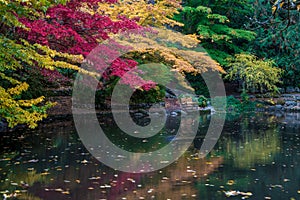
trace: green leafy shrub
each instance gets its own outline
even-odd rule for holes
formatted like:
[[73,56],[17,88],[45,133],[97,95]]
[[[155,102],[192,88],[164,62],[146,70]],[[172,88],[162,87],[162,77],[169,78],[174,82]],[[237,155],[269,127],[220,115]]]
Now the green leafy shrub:
[[207,98],[202,95],[200,97],[199,95],[198,102],[199,107],[206,107],[207,105],[207,100],[208,102]]

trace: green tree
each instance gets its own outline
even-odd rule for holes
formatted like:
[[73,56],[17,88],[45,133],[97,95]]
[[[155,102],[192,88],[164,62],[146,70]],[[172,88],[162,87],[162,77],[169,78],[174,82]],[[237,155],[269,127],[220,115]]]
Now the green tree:
[[183,32],[188,34],[195,33],[199,36],[202,46],[207,50],[211,57],[221,64],[222,66],[226,68],[227,62],[226,58],[246,50],[248,47],[249,42],[255,39],[255,34],[253,31],[245,30],[244,23],[249,19],[245,17],[253,12],[251,5],[248,0],[237,1],[235,0],[206,0],[204,1],[188,0],[184,2],[183,8],[179,15],[174,18],[180,22],[184,23]]
[[[252,5],[254,5],[256,9],[247,27],[254,29],[257,35],[257,37],[251,45],[249,50],[262,58],[274,60],[278,67],[284,70],[283,77],[283,82],[284,86],[296,86],[300,87],[300,42],[299,44],[300,37],[299,33],[300,29],[300,14],[298,10],[288,10],[281,7],[274,14],[274,7],[271,2],[262,0],[254,0]],[[273,7],[273,14],[272,11],[272,5]]]

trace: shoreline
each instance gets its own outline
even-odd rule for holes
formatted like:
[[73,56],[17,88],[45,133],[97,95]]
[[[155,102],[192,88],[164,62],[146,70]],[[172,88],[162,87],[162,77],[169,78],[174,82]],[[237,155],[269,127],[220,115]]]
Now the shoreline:
[[[277,114],[292,113],[300,113],[300,93],[295,93],[293,94],[283,94],[276,98],[257,98],[252,95],[249,95],[251,101],[257,102],[261,106],[256,106],[255,110],[250,111],[253,112],[265,112]],[[48,98],[48,100],[55,102],[58,104],[48,110],[48,117],[40,122],[39,121],[39,125],[46,124],[58,121],[72,120],[73,116],[72,109],[72,103],[71,96],[56,96]],[[181,109],[177,106],[171,107],[166,107],[166,114],[169,116],[177,116],[184,115],[188,112],[198,111],[201,114],[210,114],[215,112],[213,107],[209,106],[203,108],[197,107],[196,109],[195,105],[186,105],[185,109]],[[151,104],[142,104],[140,105],[133,105],[130,109],[130,114],[135,117],[140,118],[144,117],[149,116],[148,110],[151,106]],[[26,125],[18,125],[13,128],[8,128],[7,124],[4,120],[0,120],[0,133],[6,132],[10,132],[27,129]],[[103,115],[112,113],[108,105],[103,106],[99,106],[95,111],[97,115]],[[91,106],[85,105],[84,111],[86,108],[93,109],[93,107]],[[164,102],[159,103],[165,107]],[[116,112],[125,112],[124,110],[120,110]],[[236,111],[227,111],[229,113]],[[90,114],[88,113],[79,113],[82,114]],[[157,112],[156,114],[161,114]]]

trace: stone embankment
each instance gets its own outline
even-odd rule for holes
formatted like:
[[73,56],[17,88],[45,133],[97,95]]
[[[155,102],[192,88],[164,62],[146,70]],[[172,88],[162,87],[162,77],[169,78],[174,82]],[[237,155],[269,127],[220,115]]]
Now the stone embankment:
[[293,112],[300,112],[300,92],[299,94],[293,93],[295,94],[283,94],[278,98],[271,99],[266,102],[270,102],[268,103],[272,104],[267,106],[264,108],[270,111],[274,111]]

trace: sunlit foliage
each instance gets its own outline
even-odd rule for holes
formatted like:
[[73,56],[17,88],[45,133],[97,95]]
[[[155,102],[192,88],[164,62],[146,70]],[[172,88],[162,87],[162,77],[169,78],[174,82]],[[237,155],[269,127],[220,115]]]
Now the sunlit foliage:
[[237,54],[234,59],[229,59],[229,66],[230,68],[226,77],[231,80],[237,80],[242,82],[244,89],[250,90],[258,90],[262,92],[265,91],[272,91],[278,92],[277,83],[280,83],[280,77],[282,73],[282,70],[274,66],[274,62],[269,60],[261,60],[254,56],[249,54]]
[[176,26],[174,25],[180,26],[184,25],[172,19],[174,15],[179,13],[178,11],[181,7],[181,0],[155,0],[151,1],[143,0],[122,0],[113,5],[108,3],[104,4],[102,2],[96,12],[102,14],[110,16],[113,19],[117,19],[117,16],[121,15],[137,21],[137,23],[143,26],[149,25],[157,27],[161,27],[165,25]]

